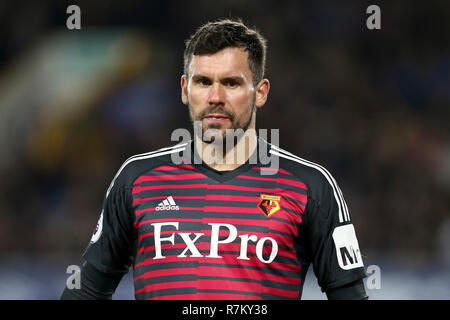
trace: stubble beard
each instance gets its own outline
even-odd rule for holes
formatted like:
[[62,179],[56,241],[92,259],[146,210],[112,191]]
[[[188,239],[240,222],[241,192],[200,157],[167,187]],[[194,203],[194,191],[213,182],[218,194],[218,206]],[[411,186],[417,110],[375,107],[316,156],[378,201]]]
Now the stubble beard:
[[[237,119],[235,114],[227,110],[221,106],[212,106],[207,108],[197,115],[193,115],[189,102],[188,104],[191,121],[194,127],[199,122],[202,126],[201,130],[195,130],[196,136],[203,142],[208,144],[217,143],[223,143],[224,146],[227,145],[227,139],[233,139],[234,141],[232,145],[236,145],[237,141],[239,140],[241,135],[245,133],[251,124],[256,111],[255,102],[256,96],[254,96],[246,114]],[[220,113],[226,115],[231,123],[230,128],[222,129],[222,124],[212,124],[205,128],[203,125],[203,119],[206,115],[212,113]],[[220,141],[216,141],[216,136],[221,135],[222,139],[217,139]],[[236,133],[242,131],[242,134],[236,136]],[[202,136],[200,138],[198,135],[200,131]],[[221,130],[221,134],[217,133]]]

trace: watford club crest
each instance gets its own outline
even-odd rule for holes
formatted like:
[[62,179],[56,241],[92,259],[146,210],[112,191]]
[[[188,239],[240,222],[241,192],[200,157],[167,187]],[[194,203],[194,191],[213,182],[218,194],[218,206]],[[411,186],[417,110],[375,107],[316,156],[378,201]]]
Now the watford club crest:
[[269,217],[281,209],[280,204],[281,196],[277,196],[261,194],[260,197],[260,201],[257,206],[266,216],[267,217]]

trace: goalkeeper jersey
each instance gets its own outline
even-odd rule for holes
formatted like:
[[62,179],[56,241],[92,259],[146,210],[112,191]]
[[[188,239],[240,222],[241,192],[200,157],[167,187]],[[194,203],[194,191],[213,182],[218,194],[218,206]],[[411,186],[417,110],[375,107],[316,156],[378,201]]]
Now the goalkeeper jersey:
[[[277,159],[277,168],[252,158],[233,171],[219,172],[201,162],[189,161],[197,156],[193,141],[148,153],[134,156],[125,161],[118,171],[107,191],[99,219],[90,242],[83,256],[93,266],[105,273],[133,271],[135,299],[235,299],[300,299],[307,270],[311,264],[323,292],[361,279],[366,275],[352,220],[342,193],[332,175],[324,167],[298,157],[259,138],[256,152],[263,149]],[[173,159],[182,159],[185,163],[177,161]]]

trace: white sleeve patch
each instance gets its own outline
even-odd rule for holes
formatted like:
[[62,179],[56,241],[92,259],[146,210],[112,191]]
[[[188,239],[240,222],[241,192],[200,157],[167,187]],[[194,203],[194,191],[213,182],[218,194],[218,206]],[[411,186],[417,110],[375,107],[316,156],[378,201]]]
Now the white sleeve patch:
[[336,248],[337,258],[339,265],[342,269],[347,270],[353,269],[359,267],[363,267],[363,263],[360,251],[353,224],[349,224],[342,226],[336,227],[333,232],[333,238]]
[[100,237],[102,232],[103,224],[103,210],[98,221],[95,229],[94,232],[90,241],[91,243],[95,243]]

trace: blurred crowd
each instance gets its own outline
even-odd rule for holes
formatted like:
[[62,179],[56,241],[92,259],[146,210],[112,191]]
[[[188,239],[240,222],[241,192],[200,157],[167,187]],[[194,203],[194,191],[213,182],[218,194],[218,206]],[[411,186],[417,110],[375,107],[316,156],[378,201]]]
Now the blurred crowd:
[[149,42],[158,44],[147,66],[103,92],[90,109],[67,122],[44,128],[31,118],[24,142],[14,147],[15,160],[0,168],[0,258],[15,255],[34,256],[58,259],[81,255],[89,240],[99,215],[106,190],[121,163],[131,155],[158,149],[171,144],[170,135],[173,129],[190,126],[188,113],[180,98],[179,81],[182,71],[182,54],[185,40],[201,23],[223,17],[242,17],[244,21],[257,27],[268,40],[267,77],[272,82],[268,102],[257,114],[258,128],[280,128],[280,146],[301,157],[321,164],[333,174],[342,189],[354,221],[363,255],[380,254],[414,261],[437,260],[450,262],[449,236],[450,202],[450,44],[450,10],[445,2],[428,1],[417,6],[401,2],[380,2],[382,30],[367,30],[365,2],[307,1],[225,1],[218,3],[203,1],[115,1],[78,1],[82,14],[82,30],[65,31],[66,14],[64,1],[0,1],[0,79],[23,55],[55,30],[84,33],[93,28],[132,28],[147,36]]

